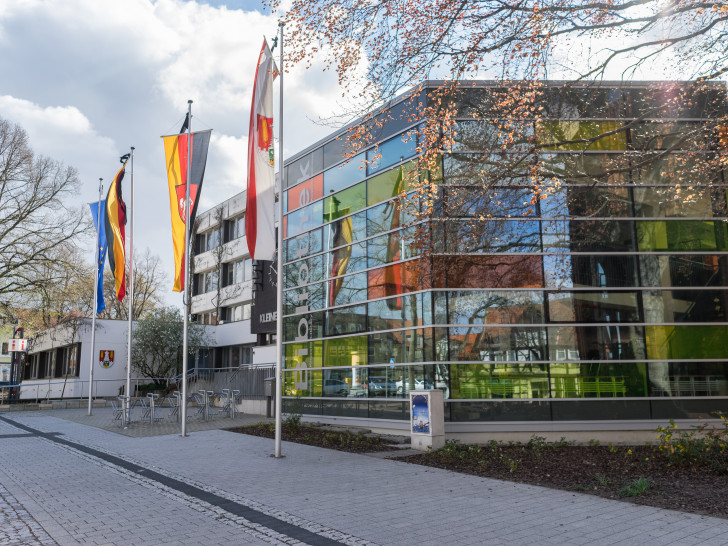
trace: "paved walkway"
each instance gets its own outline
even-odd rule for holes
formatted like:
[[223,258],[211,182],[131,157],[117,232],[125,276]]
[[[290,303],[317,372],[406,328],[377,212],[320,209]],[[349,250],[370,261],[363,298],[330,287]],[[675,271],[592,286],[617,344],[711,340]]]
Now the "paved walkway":
[[435,545],[449,544],[728,544],[728,520],[644,507],[581,494],[479,478],[388,460],[287,443],[283,444],[284,459],[272,459],[273,441],[219,430],[194,431],[185,439],[176,434],[134,437],[61,418],[65,411],[0,413],[0,544],[253,544],[266,543]]

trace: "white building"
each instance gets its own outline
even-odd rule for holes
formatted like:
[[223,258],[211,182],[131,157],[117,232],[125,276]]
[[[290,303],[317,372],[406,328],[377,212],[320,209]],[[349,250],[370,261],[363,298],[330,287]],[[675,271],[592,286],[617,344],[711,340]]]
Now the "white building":
[[81,318],[47,330],[32,338],[22,373],[21,400],[36,400],[89,397],[89,366],[94,363],[94,397],[111,397],[119,395],[126,378],[128,321],[97,319],[93,355],[91,344],[91,318]]
[[198,323],[209,325],[215,339],[215,346],[209,351],[203,351],[196,365],[201,368],[236,368],[241,365],[260,366],[272,366],[275,362],[275,323],[266,332],[256,333],[251,332],[255,293],[255,271],[249,254],[245,237],[245,192],[241,192],[204,213],[198,214],[194,234],[194,254],[192,266],[192,289],[191,314]]

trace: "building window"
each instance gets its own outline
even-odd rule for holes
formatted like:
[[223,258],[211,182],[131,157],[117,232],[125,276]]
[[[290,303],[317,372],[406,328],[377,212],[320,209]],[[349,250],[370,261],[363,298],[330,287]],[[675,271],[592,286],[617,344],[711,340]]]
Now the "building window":
[[248,258],[225,264],[223,268],[224,282],[224,286],[227,286],[251,280],[252,278],[252,259]]
[[4,356],[10,355],[9,354],[9,350],[8,352],[9,346],[8,342],[3,342],[2,345],[2,350],[1,354]]
[[245,215],[240,216],[224,221],[224,236],[223,238],[225,243],[241,237],[245,235]]
[[223,312],[222,312],[225,322],[235,322],[243,320],[250,320],[251,316],[251,302],[245,302],[243,303],[223,308]]
[[211,250],[218,246],[220,241],[220,228],[215,229],[205,233],[197,234],[196,239],[196,253],[200,254]]

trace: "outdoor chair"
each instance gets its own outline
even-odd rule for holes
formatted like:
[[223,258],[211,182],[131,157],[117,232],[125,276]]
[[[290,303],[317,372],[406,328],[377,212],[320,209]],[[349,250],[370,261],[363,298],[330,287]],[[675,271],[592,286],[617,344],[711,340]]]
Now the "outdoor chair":
[[113,411],[113,415],[114,421],[121,421],[123,416],[123,409],[118,406],[116,402],[117,401],[111,400],[111,404]]

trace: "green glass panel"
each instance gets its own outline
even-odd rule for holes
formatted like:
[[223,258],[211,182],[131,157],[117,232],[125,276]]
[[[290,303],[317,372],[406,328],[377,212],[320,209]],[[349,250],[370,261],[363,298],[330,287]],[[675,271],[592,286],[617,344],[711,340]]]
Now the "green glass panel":
[[677,220],[673,221],[636,221],[639,251],[706,251],[716,250],[723,251],[728,249],[728,227],[724,222],[704,221],[686,221]]
[[298,368],[304,361],[308,367],[320,367],[322,366],[323,342],[319,340],[301,343],[290,343],[285,345],[285,361],[284,365],[285,369]]
[[[397,196],[402,192],[408,190],[411,184],[417,177],[417,161],[410,161],[401,167],[397,167],[371,178],[367,182],[368,191],[367,200],[367,205],[373,205]],[[400,171],[403,173],[400,178]]]
[[[611,135],[599,136],[620,128],[622,124],[616,121],[594,121],[560,120],[558,121],[545,121],[537,124],[536,136],[538,144],[549,150],[564,150],[575,151],[579,150],[600,151],[626,150],[626,131],[620,131]],[[570,141],[586,140],[586,142],[570,142]]]
[[366,205],[366,183],[363,182],[352,187],[329,196],[324,199],[323,212],[324,221],[327,222],[353,213],[365,207]]
[[450,366],[450,398],[459,399],[527,398],[548,398],[549,394],[548,376],[546,364],[459,364]]
[[728,339],[728,326],[709,325],[693,326],[666,326],[645,326],[647,357],[654,360],[669,359],[683,359],[688,360],[697,359],[726,358],[726,339]]
[[283,376],[284,396],[304,396],[308,397],[318,396],[322,396],[322,386],[323,380],[321,370],[316,370],[303,369],[295,371],[284,372]]
[[618,362],[600,363],[577,362],[550,363],[550,385],[552,398],[605,398],[628,397],[642,397],[647,396],[646,365],[642,363],[622,363]]
[[368,361],[367,358],[368,351],[367,336],[354,336],[345,338],[329,339],[324,341],[324,366],[355,366],[366,365]]

